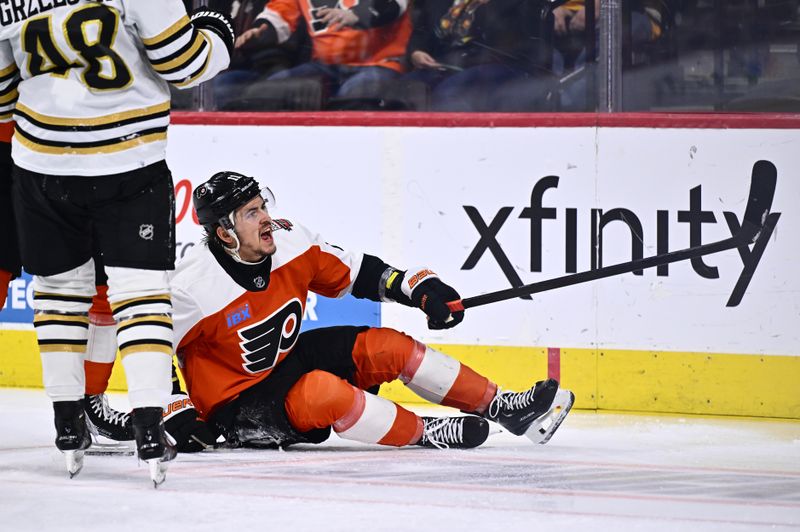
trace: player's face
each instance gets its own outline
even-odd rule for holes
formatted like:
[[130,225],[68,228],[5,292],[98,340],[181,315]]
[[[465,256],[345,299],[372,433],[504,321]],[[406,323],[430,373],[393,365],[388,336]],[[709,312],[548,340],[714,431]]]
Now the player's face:
[[234,219],[234,229],[240,242],[239,256],[246,262],[258,262],[277,251],[272,235],[271,219],[267,211],[264,199],[257,196],[235,212]]

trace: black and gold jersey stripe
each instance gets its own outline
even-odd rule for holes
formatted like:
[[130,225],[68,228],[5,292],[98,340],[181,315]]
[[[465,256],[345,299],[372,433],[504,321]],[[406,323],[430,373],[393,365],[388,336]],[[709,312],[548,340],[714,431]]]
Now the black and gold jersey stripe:
[[135,353],[144,352],[153,352],[162,353],[171,356],[173,355],[173,349],[171,343],[167,342],[161,343],[157,343],[150,341],[146,342],[146,343],[120,346],[119,351],[122,358]]
[[166,47],[186,34],[186,32],[191,32],[193,28],[187,15],[184,15],[172,25],[156,36],[149,38],[141,39],[147,51],[155,51]]
[[17,88],[19,84],[20,78],[19,71],[15,63],[1,70],[0,71],[0,121],[8,121],[12,116],[13,110],[19,96]]
[[118,327],[118,332],[121,332],[133,327],[145,325],[150,326],[157,326],[172,329],[172,321],[171,317],[167,316],[145,315],[145,316],[133,318],[125,320],[120,320]]
[[57,154],[80,153],[78,154],[109,153],[128,149],[136,145],[166,140],[168,126],[146,129],[119,137],[95,141],[84,142],[47,140],[35,137],[17,125],[15,136],[18,142],[30,150],[42,153]]
[[111,304],[112,312],[115,317],[118,317],[118,314],[134,307],[157,304],[169,305],[171,308],[171,298],[165,294],[163,295],[147,296],[145,297],[135,298]]
[[[143,40],[148,58],[153,69],[166,81],[179,87],[185,86],[200,77],[207,68],[212,52],[211,41],[206,34],[198,30],[189,22],[188,18],[183,18],[157,36],[152,38]],[[196,66],[201,61],[201,66]]]
[[38,340],[40,354],[41,353],[57,353],[61,352],[74,353],[85,353],[87,350],[87,341],[71,340]]
[[46,300],[79,303],[90,304],[92,303],[92,296],[69,295],[63,294],[58,294],[34,291],[33,300],[40,301]]
[[187,42],[183,47],[171,54],[159,59],[150,59],[150,62],[154,69],[161,74],[169,74],[177,71],[192,63],[198,56],[206,51],[207,40],[203,34],[195,31],[194,38]]
[[34,317],[34,326],[58,325],[80,327],[89,329],[90,320],[87,314],[65,314],[43,313],[37,313]]
[[11,64],[11,65],[1,70],[0,71],[0,84],[5,83],[17,76],[18,76],[19,72],[18,68],[16,64]]
[[[138,145],[165,140],[169,121],[169,101],[152,106],[97,117],[77,118],[55,117],[39,113],[23,104],[17,104],[15,112],[16,120],[17,142],[35,152],[47,154],[62,154],[66,153],[85,154],[108,153],[124,150]],[[65,132],[73,133],[68,140],[62,140]],[[61,138],[52,138],[51,133],[61,133]],[[96,138],[105,134],[104,138]]]
[[55,131],[79,131],[88,132],[115,128],[152,120],[169,116],[170,108],[170,102],[164,103],[144,108],[92,118],[67,118],[46,116],[37,112],[22,104],[16,105],[15,114],[41,129]]
[[[193,83],[204,74],[208,67],[210,63],[210,59],[211,57],[209,52],[206,57],[204,62],[200,67],[189,75],[189,76],[178,82],[173,82],[174,85],[179,88],[189,85]],[[208,48],[211,49],[212,47],[210,41]]]

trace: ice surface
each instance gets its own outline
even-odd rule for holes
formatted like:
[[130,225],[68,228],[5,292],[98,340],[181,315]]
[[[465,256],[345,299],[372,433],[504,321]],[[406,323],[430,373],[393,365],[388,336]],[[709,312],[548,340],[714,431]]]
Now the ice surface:
[[[573,411],[550,442],[542,447],[506,433],[493,434],[482,448],[471,450],[396,449],[356,444],[333,437],[322,446],[305,446],[286,451],[226,450],[179,456],[169,467],[166,483],[154,490],[145,464],[130,456],[86,456],[83,472],[70,481],[61,454],[55,449],[51,407],[43,391],[0,389],[0,530],[105,530],[184,530],[345,531],[402,531],[653,530],[731,530],[800,530],[800,422],[696,417],[627,415]],[[112,405],[125,407],[125,395],[111,395]]]

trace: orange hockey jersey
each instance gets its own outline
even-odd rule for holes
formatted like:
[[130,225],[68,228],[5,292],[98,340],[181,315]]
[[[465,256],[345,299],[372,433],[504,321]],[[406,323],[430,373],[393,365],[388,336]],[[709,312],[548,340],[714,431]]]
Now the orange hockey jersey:
[[250,291],[237,282],[221,265],[207,245],[195,246],[177,266],[171,277],[173,312],[176,351],[191,398],[201,417],[206,418],[218,408],[234,399],[245,389],[266,378],[289,353],[297,340],[309,290],[327,297],[342,297],[351,291],[363,259],[363,254],[353,254],[326,243],[319,236],[285,220],[274,220],[273,236],[277,249],[270,263],[260,269],[249,265],[244,271],[253,273],[245,280],[256,288]]
[[[357,66],[380,66],[403,72],[406,46],[411,33],[411,24],[407,8],[407,0],[394,0],[370,3],[355,0],[270,0],[264,10],[256,19],[266,21],[274,27],[279,44],[285,42],[295,30],[301,18],[306,21],[308,33],[312,42],[313,60],[326,64]],[[316,16],[317,10],[323,7],[351,9],[359,16],[360,24],[332,31]],[[394,13],[396,18],[387,22],[384,12]],[[370,17],[367,13],[380,22],[368,21]]]

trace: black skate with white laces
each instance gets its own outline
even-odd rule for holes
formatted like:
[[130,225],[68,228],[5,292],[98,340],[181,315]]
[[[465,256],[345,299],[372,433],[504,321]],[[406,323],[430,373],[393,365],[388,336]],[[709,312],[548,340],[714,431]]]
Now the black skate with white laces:
[[55,441],[56,447],[65,454],[67,470],[71,479],[80,472],[83,466],[84,451],[91,446],[91,440],[87,424],[82,401],[59,401],[53,403],[54,415],[54,422],[57,435]]
[[504,391],[499,389],[484,415],[488,419],[498,423],[510,432],[516,435],[524,435],[535,443],[544,444],[550,439],[567,415],[574,401],[574,394],[568,390],[560,389],[557,381],[553,379],[537,382],[535,386],[524,392],[516,392]]
[[151,478],[155,487],[164,482],[166,475],[167,463],[176,457],[177,452],[173,443],[168,440],[163,421],[163,410],[159,407],[142,407],[134,409],[131,416],[138,454],[138,458],[148,463]]
[[454,448],[474,448],[485,442],[489,433],[489,424],[485,419],[472,415],[452,417],[422,417],[424,425],[422,438],[415,444],[424,447],[441,449]]
[[109,404],[105,393],[90,395],[86,395],[84,399],[85,411],[93,445],[87,454],[94,455],[131,455],[135,452],[133,447],[134,433],[130,414],[112,408]]

